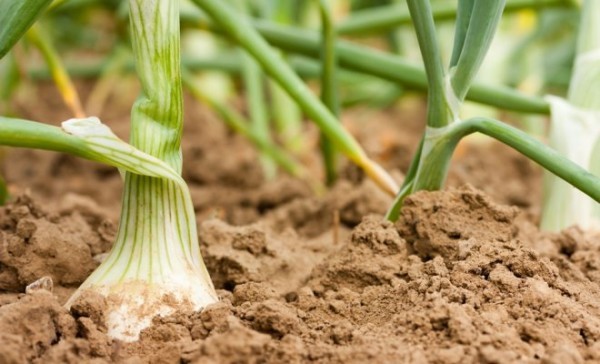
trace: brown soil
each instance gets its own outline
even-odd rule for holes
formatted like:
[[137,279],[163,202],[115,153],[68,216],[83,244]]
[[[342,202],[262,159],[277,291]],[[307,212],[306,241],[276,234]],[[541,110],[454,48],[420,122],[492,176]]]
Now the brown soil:
[[[182,313],[155,320],[155,325],[143,332],[139,342],[126,344],[108,339],[103,321],[103,298],[85,295],[68,311],[60,306],[95,267],[115,237],[121,186],[119,174],[109,168],[52,153],[11,150],[5,159],[4,172],[14,196],[0,211],[0,363],[265,363],[325,362],[330,363],[467,363],[569,363],[600,362],[600,238],[572,228],[559,234],[541,234],[535,227],[539,206],[540,170],[528,161],[498,144],[466,144],[454,160],[449,186],[471,185],[433,193],[419,193],[407,199],[400,222],[392,224],[381,219],[391,200],[349,165],[344,171],[344,177],[325,195],[316,196],[304,182],[285,177],[265,182],[253,148],[200,107],[189,107],[184,144],[185,176],[193,194],[204,258],[222,300],[194,315]],[[358,109],[348,113],[344,121],[368,149],[399,176],[406,168],[422,122],[422,104],[412,108],[379,112]],[[127,114],[113,110],[104,119],[125,138]],[[69,116],[51,112],[52,98],[38,107],[47,107],[54,123]],[[26,117],[39,118],[22,110]]]

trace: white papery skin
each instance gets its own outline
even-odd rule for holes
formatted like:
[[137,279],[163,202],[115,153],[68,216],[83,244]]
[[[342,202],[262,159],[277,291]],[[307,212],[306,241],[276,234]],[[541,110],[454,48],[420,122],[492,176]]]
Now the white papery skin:
[[[598,17],[600,13],[600,0],[586,0],[583,4],[576,57],[567,100],[556,97],[546,97],[551,106],[551,119],[549,145],[584,168],[595,174],[600,173],[600,147],[599,143],[600,133],[600,24]],[[572,225],[577,225],[585,229],[599,228],[600,204],[552,174],[546,173],[544,179],[544,203],[540,225],[543,230],[558,231]]]
[[[549,139],[549,144],[560,153],[587,170],[593,170],[593,164],[594,152],[600,139],[600,112],[580,109],[563,99],[556,97],[545,97],[550,102],[552,115]],[[544,207],[541,218],[541,229],[548,231],[557,231],[572,225],[577,225],[585,229],[599,228],[598,215],[598,204],[588,196],[556,176],[547,173],[544,178]]]

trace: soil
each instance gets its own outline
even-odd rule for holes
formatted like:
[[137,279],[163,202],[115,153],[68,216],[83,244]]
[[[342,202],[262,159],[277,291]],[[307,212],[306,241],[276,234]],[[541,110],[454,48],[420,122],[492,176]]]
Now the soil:
[[[68,311],[61,305],[96,266],[109,249],[116,233],[121,191],[120,175],[113,169],[50,152],[8,150],[2,167],[13,197],[0,211],[0,363],[299,363],[306,362],[335,363],[569,363],[600,362],[600,237],[574,228],[555,234],[540,233],[535,226],[539,215],[541,172],[532,163],[497,143],[465,143],[456,155],[445,192],[420,192],[407,199],[400,220],[394,225],[382,217],[391,200],[351,166],[345,166],[342,179],[325,194],[315,193],[306,182],[283,176],[266,182],[255,151],[245,140],[227,130],[217,118],[188,99],[184,142],[184,176],[189,183],[197,213],[203,255],[221,299],[203,311],[156,318],[153,326],[142,332],[140,342],[124,343],[108,339],[104,322],[104,302],[101,296],[84,295]],[[408,164],[423,124],[423,103],[413,101],[385,111],[354,109],[345,114],[343,121],[369,151],[400,179]],[[41,87],[44,101],[31,110],[17,103],[19,115],[56,124],[68,117],[46,85]],[[127,108],[110,107],[100,116],[123,138],[127,135]],[[319,167],[310,156],[305,157],[316,171]]]

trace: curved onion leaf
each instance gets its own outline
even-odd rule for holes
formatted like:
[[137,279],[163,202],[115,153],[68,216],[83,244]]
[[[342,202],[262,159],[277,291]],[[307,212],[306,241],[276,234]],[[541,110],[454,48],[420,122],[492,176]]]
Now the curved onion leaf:
[[5,0],[0,2],[0,58],[2,58],[33,24],[50,4],[53,0]]

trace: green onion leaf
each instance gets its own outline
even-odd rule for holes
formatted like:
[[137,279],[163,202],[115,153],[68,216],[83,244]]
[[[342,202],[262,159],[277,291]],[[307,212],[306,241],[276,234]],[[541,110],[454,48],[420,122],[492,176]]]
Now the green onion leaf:
[[0,58],[3,58],[12,47],[25,33],[33,24],[50,4],[53,0],[4,0],[0,2]]

